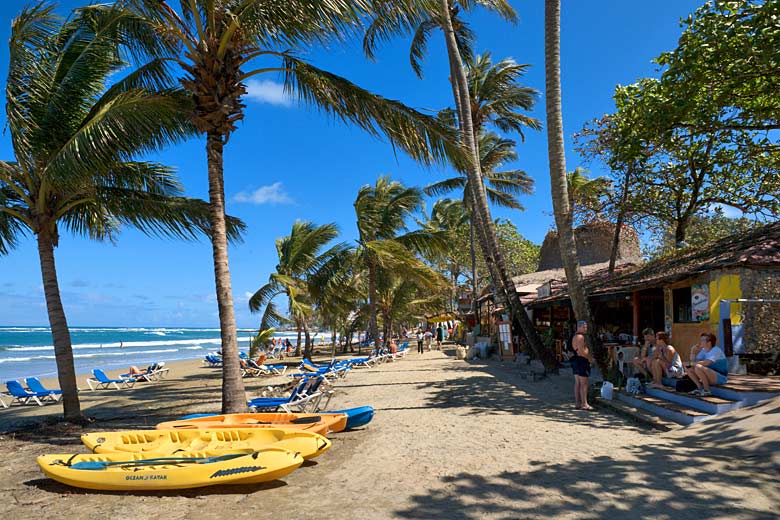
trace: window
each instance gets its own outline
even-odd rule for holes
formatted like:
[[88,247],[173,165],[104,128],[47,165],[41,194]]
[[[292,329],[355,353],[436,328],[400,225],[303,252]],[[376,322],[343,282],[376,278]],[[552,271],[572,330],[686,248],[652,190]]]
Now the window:
[[694,323],[692,312],[691,287],[683,287],[685,288],[674,289],[672,297],[674,313],[673,318],[675,323]]

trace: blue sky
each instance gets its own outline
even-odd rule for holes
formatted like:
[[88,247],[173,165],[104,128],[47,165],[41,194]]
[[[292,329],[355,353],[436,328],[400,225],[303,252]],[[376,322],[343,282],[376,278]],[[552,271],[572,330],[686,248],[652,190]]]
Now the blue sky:
[[[410,185],[425,185],[450,173],[442,168],[425,169],[393,151],[388,144],[285,99],[275,76],[263,75],[250,84],[245,119],[225,149],[225,184],[228,212],[241,218],[249,225],[244,243],[230,248],[230,258],[238,326],[255,327],[260,319],[247,311],[247,297],[265,282],[277,261],[273,240],[286,234],[296,219],[338,223],[344,239],[352,242],[356,234],[352,204],[358,188],[385,174]],[[70,324],[84,326],[213,326],[218,324],[210,246],[206,241],[192,243],[150,238],[128,228],[115,245],[64,235],[55,253],[64,305]],[[616,84],[626,84],[658,72],[650,60],[661,52],[674,48],[680,33],[679,19],[694,11],[704,0],[657,0],[653,2],[630,2],[622,0],[563,1],[562,26],[562,70],[564,123],[567,140],[567,168],[571,170],[582,162],[572,148],[570,138],[586,121],[613,110],[612,94]],[[302,49],[298,50],[315,64],[389,98],[398,99],[415,108],[437,110],[451,105],[446,55],[440,33],[432,38],[422,80],[413,75],[408,62],[408,37],[380,48],[375,63],[364,58],[357,43],[328,49]],[[477,52],[491,51],[495,61],[507,57],[532,65],[523,82],[541,92],[533,115],[544,122],[544,62],[543,1],[512,1],[522,20],[514,27],[487,13],[477,11],[469,18],[478,37]],[[37,252],[32,237],[9,255],[0,258],[0,325],[47,325]],[[529,133],[518,149],[519,159],[514,166],[525,170],[537,181],[534,195],[523,198],[526,212],[495,210],[493,216],[512,219],[524,235],[539,244],[552,225],[545,131]],[[189,196],[207,198],[206,162],[203,141],[194,139],[153,157],[177,168]],[[28,2],[13,0],[0,3],[0,77],[4,83],[8,60],[7,42],[12,18]],[[6,132],[0,138],[0,159],[13,159],[10,138]],[[86,2],[66,1],[59,3],[62,13]],[[598,165],[586,165],[596,174],[602,173]]]

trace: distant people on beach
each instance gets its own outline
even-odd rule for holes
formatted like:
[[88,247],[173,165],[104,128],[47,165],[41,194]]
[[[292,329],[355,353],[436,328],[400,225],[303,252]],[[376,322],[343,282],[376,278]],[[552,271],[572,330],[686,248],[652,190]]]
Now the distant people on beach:
[[444,329],[440,322],[436,329],[436,338],[437,350],[441,350],[442,348],[442,343],[444,339]]
[[421,354],[423,353],[424,342],[425,336],[421,328],[418,328],[416,334],[417,343],[418,347],[418,353]]
[[432,329],[426,329],[426,330],[424,334],[425,338],[425,342],[427,351],[431,351],[433,333]]
[[575,404],[577,409],[588,410],[594,410],[587,401],[588,384],[593,358],[587,345],[586,336],[588,327],[586,321],[580,321],[571,342],[574,353],[570,360],[575,380],[574,386]]
[[691,365],[686,371],[687,375],[696,384],[697,388],[689,393],[700,396],[711,396],[710,385],[716,384],[721,385],[726,384],[728,380],[728,363],[724,353],[720,347],[716,346],[717,338],[713,333],[705,332],[700,335],[699,343],[691,349]]

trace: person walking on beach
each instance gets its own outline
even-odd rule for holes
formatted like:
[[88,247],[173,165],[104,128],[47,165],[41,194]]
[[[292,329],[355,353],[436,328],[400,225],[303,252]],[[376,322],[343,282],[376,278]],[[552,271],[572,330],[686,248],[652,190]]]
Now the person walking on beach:
[[418,329],[416,333],[416,337],[418,346],[418,353],[421,354],[423,353],[423,348],[424,340],[425,336],[422,330],[423,329]]
[[441,351],[442,349],[442,342],[444,339],[444,329],[440,322],[436,329],[436,336],[437,350]]
[[433,333],[431,329],[426,329],[425,333],[424,334],[426,347],[427,351],[431,351],[431,345],[432,341]]
[[586,341],[587,324],[584,322],[578,322],[578,329],[571,341],[574,354],[571,360],[571,365],[575,380],[574,386],[575,402],[576,408],[589,411],[594,409],[587,402],[588,382],[591,368],[592,356],[587,346]]

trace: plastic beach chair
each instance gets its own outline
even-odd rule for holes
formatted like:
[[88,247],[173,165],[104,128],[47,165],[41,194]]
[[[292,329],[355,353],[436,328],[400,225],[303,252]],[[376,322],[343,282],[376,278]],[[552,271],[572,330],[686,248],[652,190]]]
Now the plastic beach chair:
[[5,383],[10,395],[14,398],[11,404],[18,402],[24,405],[33,402],[41,406],[45,405],[44,401],[50,399],[54,401],[58,401],[58,397],[53,396],[47,392],[46,393],[32,392],[25,389],[19,381],[12,380]]
[[281,409],[290,414],[294,409],[300,412],[305,412],[318,409],[319,402],[323,394],[319,390],[320,385],[325,377],[313,377],[311,378],[303,378],[299,384],[294,388],[289,397],[285,398],[256,398],[248,401],[248,406],[255,410],[271,410],[273,411]]
[[47,393],[53,396],[59,395],[63,392],[58,389],[49,389],[45,388],[38,378],[34,377],[29,377],[25,379],[25,383],[30,391],[40,393]]
[[86,382],[91,390],[100,389],[108,389],[113,386],[117,390],[121,389],[120,385],[126,388],[132,388],[136,381],[136,379],[131,377],[123,377],[116,379],[111,379],[100,369],[94,369],[92,371],[94,378],[87,378]]
[[135,382],[142,381],[152,382],[161,380],[170,370],[165,366],[165,362],[151,364],[142,374],[132,374],[128,373],[119,375],[121,376],[119,377],[135,379],[137,381]]

